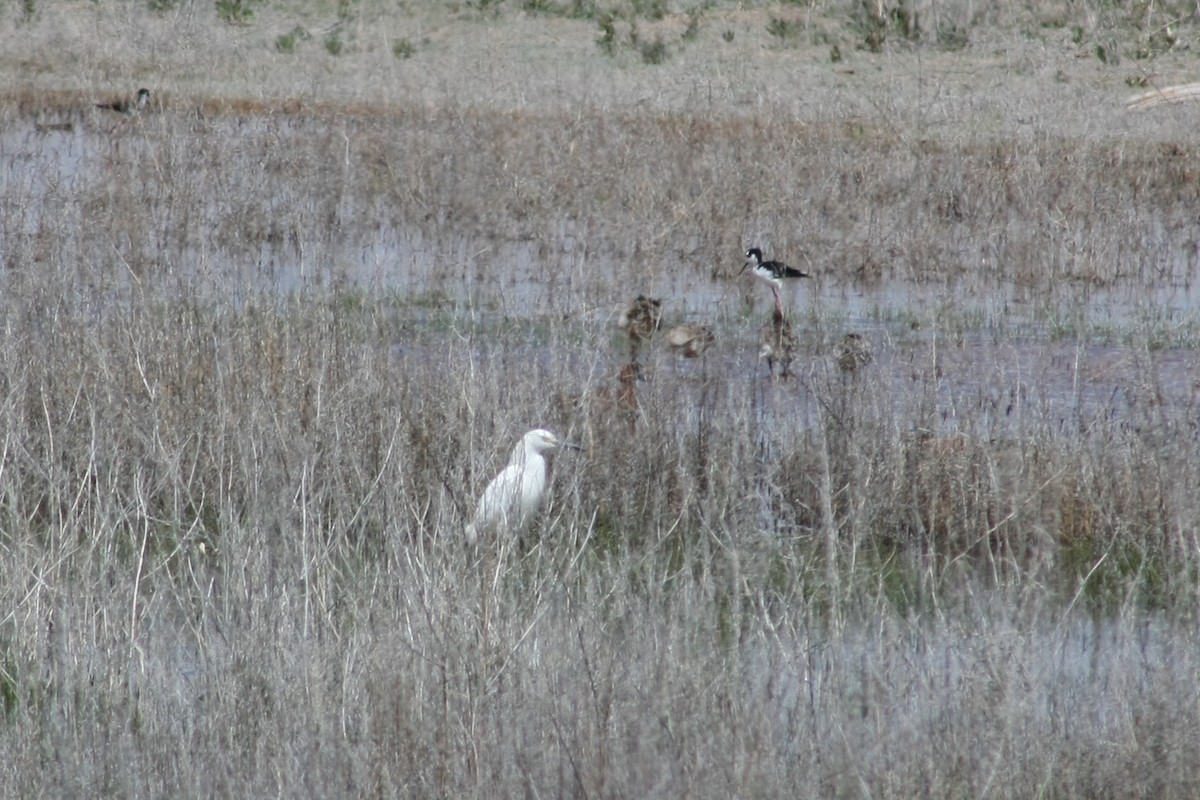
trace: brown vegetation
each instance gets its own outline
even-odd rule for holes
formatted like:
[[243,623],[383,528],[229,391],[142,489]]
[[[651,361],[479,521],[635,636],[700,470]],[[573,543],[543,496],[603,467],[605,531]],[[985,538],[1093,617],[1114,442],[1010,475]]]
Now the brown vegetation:
[[[1079,50],[1055,57],[1062,85],[1027,73],[1020,43],[1002,69],[954,33],[984,29],[952,6],[946,28],[881,6],[824,16],[796,6],[720,10],[658,67],[595,47],[596,25],[538,5],[468,3],[440,18],[406,59],[368,49],[374,27],[360,24],[345,61],[289,62],[256,90],[213,91],[212,54],[160,46],[168,31],[189,31],[200,5],[134,28],[115,55],[91,40],[79,58],[96,84],[109,58],[143,82],[130,53],[142,44],[192,83],[153,89],[152,108],[115,126],[92,105],[110,86],[46,84],[59,73],[16,43],[0,61],[22,75],[0,99],[0,609],[0,794],[10,796],[982,796],[1194,796],[1199,782],[1196,630],[1200,463],[1193,378],[1200,333],[1189,316],[1197,196],[1186,138],[1149,108],[1135,133],[1110,124],[1114,112],[1068,107],[1029,122],[995,121],[996,95],[913,88],[957,80],[964,62],[1019,83],[1000,109],[1071,97]],[[544,422],[590,449],[555,461],[547,507],[525,538],[482,556],[461,541],[470,510],[517,435]],[[764,382],[757,358],[760,288],[736,276],[749,243],[804,257],[815,279],[789,297],[790,381]],[[615,311],[640,290],[712,332],[702,364],[677,364],[664,337],[639,336],[635,370]],[[556,42],[489,71],[421,63],[437,45],[476,37],[485,56],[516,30]],[[618,35],[680,36],[694,26],[685,14],[647,21],[622,10]],[[123,7],[71,9],[104,26],[134,13]],[[847,370],[847,327],[874,346]],[[1051,12],[1006,6],[990,12],[1015,25]],[[840,42],[839,70],[805,70]],[[36,19],[22,22],[31,41],[58,29]],[[360,80],[384,59],[398,81]],[[613,100],[574,76],[613,79]],[[254,25],[296,22],[266,5]],[[423,96],[412,71],[447,85]],[[261,79],[267,58],[235,61]]]

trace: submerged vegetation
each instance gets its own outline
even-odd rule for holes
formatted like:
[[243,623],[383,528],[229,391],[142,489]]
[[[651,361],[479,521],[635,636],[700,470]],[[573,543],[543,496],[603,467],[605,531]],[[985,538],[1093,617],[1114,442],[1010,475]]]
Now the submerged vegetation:
[[[648,90],[575,102],[384,102],[357,95],[290,96],[282,89],[194,98],[156,88],[153,111],[113,122],[80,86],[1,95],[0,325],[0,737],[6,757],[0,795],[856,797],[1194,796],[1200,783],[1200,643],[1197,639],[1200,442],[1194,306],[1196,183],[1186,140],[1164,125],[1154,135],[973,117],[960,124],[936,96],[879,91],[853,107],[834,91],[806,116],[740,57],[678,106],[654,93],[665,74],[712,50],[760,46],[768,60],[814,57],[823,70],[899,46],[970,57],[986,20],[856,4],[832,22],[818,4],[786,3],[733,12],[718,5],[484,2],[445,12],[477,37],[506,24],[578,34],[576,56],[617,81],[646,74]],[[274,26],[262,49],[299,75],[320,31],[330,75],[378,54],[401,77],[438,55],[449,33],[408,20],[373,43],[370,4],[338,3],[336,30],[256,1],[214,9],[250,30]],[[588,449],[554,456],[549,502],[526,537],[469,548],[461,535],[475,501],[524,431],[542,425]],[[796,343],[787,379],[770,380],[756,333],[771,318],[768,293],[739,271],[752,244],[803,266],[814,278],[785,296]],[[661,331],[702,324],[712,335],[695,359],[672,354],[662,333],[640,340],[633,370],[619,312],[640,294],[661,298]]]

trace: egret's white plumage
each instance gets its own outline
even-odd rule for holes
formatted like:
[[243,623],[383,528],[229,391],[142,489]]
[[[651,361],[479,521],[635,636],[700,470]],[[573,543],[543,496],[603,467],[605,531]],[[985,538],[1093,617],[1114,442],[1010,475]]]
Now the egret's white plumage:
[[579,449],[576,445],[561,442],[553,433],[540,428],[527,432],[514,448],[507,466],[494,478],[481,495],[472,523],[466,527],[467,542],[474,542],[480,535],[491,532],[518,532],[527,526],[540,506],[547,486],[547,469],[544,453],[563,447]]

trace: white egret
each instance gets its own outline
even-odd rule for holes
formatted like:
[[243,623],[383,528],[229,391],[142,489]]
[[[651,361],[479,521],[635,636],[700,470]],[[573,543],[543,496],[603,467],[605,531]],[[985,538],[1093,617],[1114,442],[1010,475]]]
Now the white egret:
[[514,447],[508,464],[490,483],[480,497],[473,521],[466,527],[466,538],[471,544],[481,535],[491,532],[519,532],[527,526],[542,503],[547,485],[547,469],[544,454],[560,448],[581,449],[578,445],[562,442],[551,432],[539,428],[526,433]]

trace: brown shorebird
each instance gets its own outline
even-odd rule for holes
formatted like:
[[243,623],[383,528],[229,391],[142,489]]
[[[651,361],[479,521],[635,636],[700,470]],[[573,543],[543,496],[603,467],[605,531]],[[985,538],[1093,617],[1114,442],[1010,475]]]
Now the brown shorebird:
[[790,374],[790,367],[797,344],[796,338],[791,325],[783,315],[781,310],[777,305],[771,322],[763,324],[760,328],[760,358],[766,358],[771,378],[775,377],[774,366],[777,361],[781,369],[780,377],[787,378]]
[[639,349],[641,342],[648,340],[659,327],[661,321],[662,305],[659,299],[639,295],[622,312],[618,320],[618,326],[627,333],[630,340],[631,361],[636,362]]
[[673,351],[680,353],[687,358],[696,358],[704,354],[707,349],[715,342],[715,335],[707,326],[688,324],[682,324],[669,330],[665,335],[666,342]]

